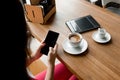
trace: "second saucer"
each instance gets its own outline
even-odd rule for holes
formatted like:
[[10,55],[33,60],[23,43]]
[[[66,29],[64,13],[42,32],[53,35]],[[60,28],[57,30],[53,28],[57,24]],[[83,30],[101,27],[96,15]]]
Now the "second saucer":
[[92,36],[93,40],[99,43],[106,43],[110,41],[111,39],[111,35],[107,32],[106,31],[106,36],[103,38],[101,38],[97,32],[97,31],[93,33]]

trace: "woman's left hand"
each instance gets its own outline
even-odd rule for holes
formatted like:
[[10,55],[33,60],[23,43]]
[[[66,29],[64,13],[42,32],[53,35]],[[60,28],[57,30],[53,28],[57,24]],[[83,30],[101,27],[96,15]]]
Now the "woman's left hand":
[[35,58],[35,60],[41,57],[42,55],[41,50],[45,45],[45,43],[41,42],[41,43],[36,52],[34,56]]
[[42,53],[40,53],[42,48],[45,46],[45,43],[41,42],[40,46],[37,48],[39,49],[37,49],[35,54],[31,55],[32,56],[27,58],[26,66],[28,66],[33,62],[38,59],[42,56]]

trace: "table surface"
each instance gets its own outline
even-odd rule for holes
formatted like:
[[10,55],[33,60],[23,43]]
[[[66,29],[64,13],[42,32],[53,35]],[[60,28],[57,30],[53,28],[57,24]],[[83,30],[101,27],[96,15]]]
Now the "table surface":
[[[56,31],[60,33],[60,35],[57,42],[59,45],[57,52],[58,54],[57,58],[67,66],[70,71],[76,75],[79,79],[88,80],[120,80],[120,35],[119,37],[120,31],[120,16],[104,9],[99,7],[95,5],[93,5],[86,1],[82,0],[56,0],[56,12],[49,20],[45,25],[42,25],[38,23],[35,23],[27,22],[30,29],[34,37],[38,39],[40,41],[44,40],[45,37],[49,29],[50,30]],[[101,26],[102,27],[106,29],[110,34],[112,38],[111,37],[111,41],[105,44],[101,44],[96,42],[92,39],[92,35],[96,30],[97,29],[93,30],[83,33],[82,34],[83,38],[87,41],[88,45],[88,49],[83,53],[79,55],[71,55],[63,51],[62,45],[63,41],[67,38],[68,34],[72,32],[66,27],[65,22],[65,21],[76,18],[84,16],[88,15],[91,15],[98,21]]]

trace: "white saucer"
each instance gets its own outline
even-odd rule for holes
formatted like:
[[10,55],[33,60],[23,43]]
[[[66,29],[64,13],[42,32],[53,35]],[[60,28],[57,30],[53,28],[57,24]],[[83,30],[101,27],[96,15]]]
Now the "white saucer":
[[93,40],[99,43],[106,43],[110,41],[111,40],[111,36],[107,31],[105,38],[102,39],[102,37],[101,39],[97,33],[97,32],[98,31],[94,32],[92,36]]
[[67,39],[63,42],[63,44],[62,45],[65,52],[66,52],[73,55],[77,55],[83,53],[85,50],[86,52],[87,47],[88,49],[88,44],[86,40],[84,38],[82,41],[79,46],[80,47],[74,47],[70,45]]

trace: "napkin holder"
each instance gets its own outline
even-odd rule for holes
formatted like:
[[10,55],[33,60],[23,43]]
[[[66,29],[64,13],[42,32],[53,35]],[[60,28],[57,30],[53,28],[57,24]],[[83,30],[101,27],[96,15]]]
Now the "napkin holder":
[[43,24],[45,24],[48,20],[56,11],[56,6],[55,5],[53,6],[52,7],[47,14],[44,14],[44,10],[42,5],[36,5],[24,4],[25,10],[27,12],[25,12],[27,20],[31,22]]

